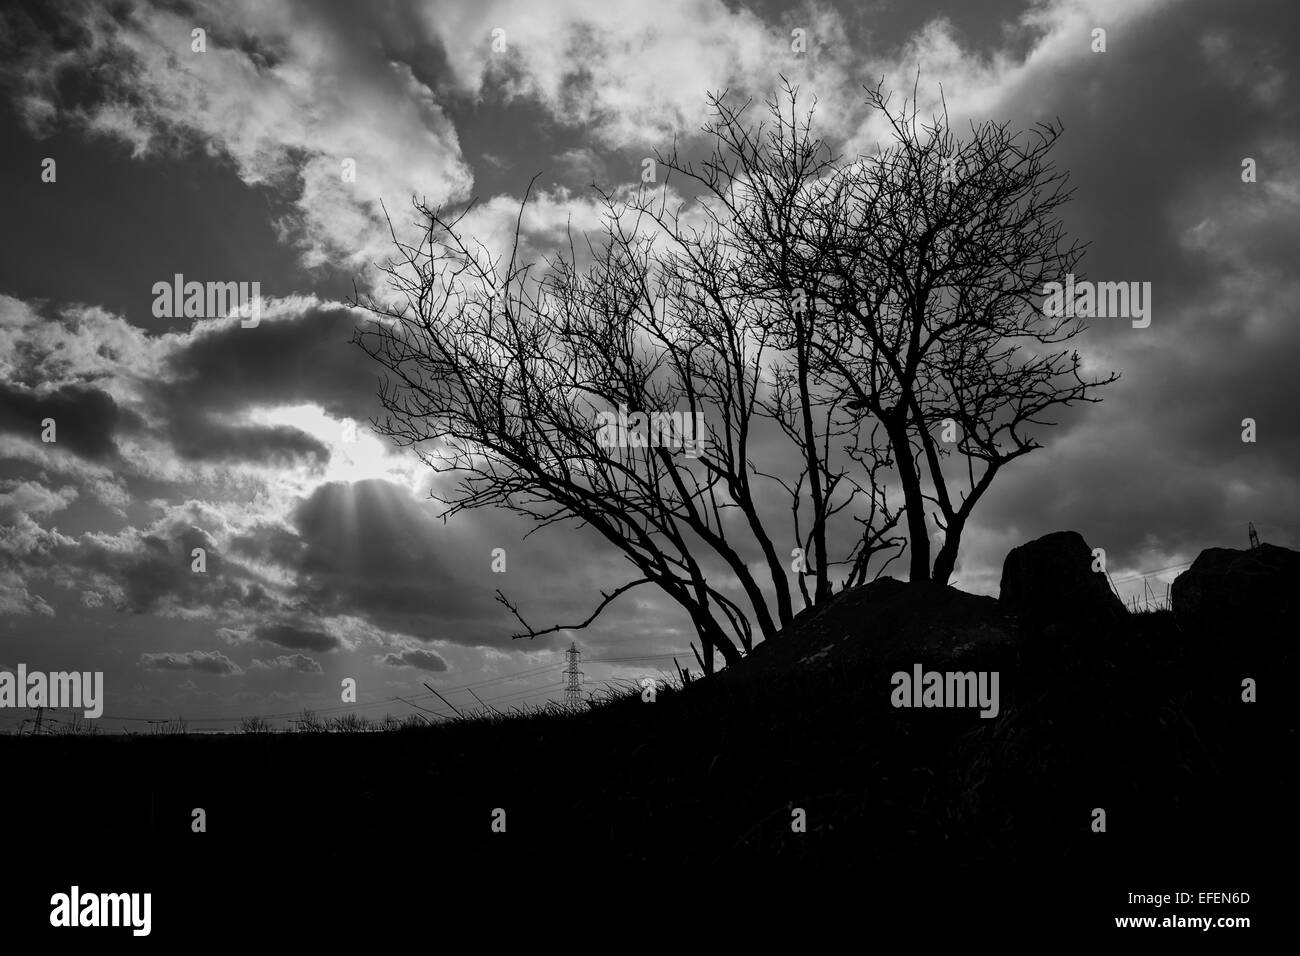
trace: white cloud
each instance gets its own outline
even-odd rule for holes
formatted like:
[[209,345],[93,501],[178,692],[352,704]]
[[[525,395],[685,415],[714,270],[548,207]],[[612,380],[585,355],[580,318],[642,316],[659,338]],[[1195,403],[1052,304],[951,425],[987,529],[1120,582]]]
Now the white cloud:
[[250,665],[249,670],[284,671],[319,674],[323,673],[323,668],[315,659],[303,654],[295,654],[291,655],[283,655],[267,660],[254,659]]
[[33,304],[0,293],[0,377],[10,381],[34,380],[50,388],[91,380],[118,401],[131,399],[133,383],[155,375],[163,347],[161,342],[119,316],[99,307],[74,303],[62,305],[51,316],[42,315]]
[[[795,56],[787,24],[768,24],[747,8],[730,8],[719,0],[668,0],[653,4],[599,0],[571,0],[542,4],[521,0],[490,0],[484,3],[428,6],[424,14],[429,31],[443,43],[460,89],[478,97],[494,85],[509,97],[535,99],[562,122],[585,128],[606,146],[669,148],[674,134],[691,135],[706,118],[705,94],[727,88],[763,89],[770,85],[779,69],[795,77],[818,73],[817,63],[833,64],[839,19],[824,6],[798,19],[811,36],[809,56]],[[506,51],[493,53],[492,42],[494,29],[505,30]]]
[[48,515],[63,510],[78,496],[77,490],[70,486],[54,489],[29,481],[0,481],[0,520],[7,524],[13,523],[19,514],[36,515]]
[[[213,154],[229,158],[245,184],[273,186],[290,197],[297,213],[291,230],[309,267],[328,262],[351,268],[364,265],[388,251],[378,202],[419,193],[438,201],[466,198],[471,177],[460,156],[458,138],[431,89],[416,78],[410,66],[386,57],[382,42],[360,42],[344,23],[332,23],[320,8],[225,1],[206,6],[207,52],[192,52],[190,35],[197,19],[181,12],[139,4],[126,15],[88,5],[84,12],[93,44],[89,51],[33,50],[26,61],[10,69],[23,79],[20,103],[30,124],[48,128],[56,116],[79,121],[89,130],[127,142],[136,156],[173,151],[196,143]],[[62,67],[88,64],[116,87],[115,95],[91,107],[62,109],[56,85]],[[240,47],[249,37],[274,55],[263,57]],[[343,160],[355,161],[356,182],[343,182]]]
[[55,617],[54,609],[40,596],[30,592],[19,575],[13,572],[0,570],[0,615],[23,614],[33,614],[49,617]]

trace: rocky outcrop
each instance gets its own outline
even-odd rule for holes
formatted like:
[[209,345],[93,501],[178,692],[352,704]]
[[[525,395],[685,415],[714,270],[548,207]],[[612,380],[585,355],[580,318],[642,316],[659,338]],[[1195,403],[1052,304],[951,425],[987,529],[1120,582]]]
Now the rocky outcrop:
[[1179,575],[1173,583],[1171,594],[1175,619],[1184,632],[1217,633],[1227,638],[1264,631],[1293,632],[1300,617],[1300,552],[1275,545],[1264,544],[1248,550],[1213,548],[1202,551],[1188,570]]
[[831,600],[800,615],[777,639],[759,644],[736,671],[736,677],[753,677],[796,672],[825,667],[893,668],[922,661],[927,668],[944,669],[977,659],[983,667],[1014,650],[1016,627],[993,598],[966,593],[950,586],[927,582],[904,582],[891,578],[884,578],[834,595]]
[[1127,611],[1104,574],[1092,571],[1093,559],[1091,550],[1081,535],[1074,531],[1062,531],[1048,534],[1013,549],[1006,557],[1003,568],[999,601],[1004,609],[1015,616],[1027,628],[1040,631],[1054,625],[1077,629],[1111,626],[1127,617]]

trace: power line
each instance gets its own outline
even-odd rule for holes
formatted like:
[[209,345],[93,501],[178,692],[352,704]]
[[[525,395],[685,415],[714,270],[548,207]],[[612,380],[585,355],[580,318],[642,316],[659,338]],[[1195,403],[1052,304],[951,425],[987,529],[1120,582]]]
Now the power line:
[[1191,562],[1184,563],[1148,571],[1134,573],[1124,577],[1114,579],[1112,583],[1117,584],[1137,580],[1157,574],[1175,570],[1185,569],[1191,567]]

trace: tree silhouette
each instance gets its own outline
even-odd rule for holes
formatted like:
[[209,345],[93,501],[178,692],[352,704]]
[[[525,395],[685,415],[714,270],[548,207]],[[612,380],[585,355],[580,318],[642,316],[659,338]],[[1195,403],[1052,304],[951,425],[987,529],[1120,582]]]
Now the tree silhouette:
[[[1100,400],[1092,392],[1117,378],[1086,379],[1078,353],[1062,347],[1083,330],[1077,319],[1045,316],[1035,300],[1044,284],[1076,270],[1082,249],[1066,242],[1057,210],[1070,196],[1048,156],[1061,131],[1055,123],[1013,135],[1006,124],[975,123],[964,141],[950,131],[946,113],[921,126],[915,106],[893,113],[879,87],[867,90],[867,109],[884,120],[892,142],[868,155],[845,161],[813,133],[813,108],[800,115],[797,89],[786,83],[757,124],[723,94],[711,97],[710,152],[700,163],[659,153],[671,176],[663,188],[597,192],[603,205],[601,229],[538,263],[520,261],[524,196],[507,259],[460,233],[468,208],[452,213],[415,202],[422,238],[413,245],[392,236],[398,254],[383,267],[397,301],[355,300],[373,316],[355,339],[383,368],[381,433],[416,450],[431,468],[458,476],[445,513],[493,505],[524,515],[542,527],[569,520],[592,529],[626,558],[636,574],[605,593],[584,622],[534,629],[504,593],[497,596],[530,637],[590,625],[617,597],[642,584],[655,585],[687,612],[701,642],[700,664],[711,673],[715,650],[729,663],[792,623],[796,590],[806,607],[829,599],[836,568],[843,587],[862,583],[910,547],[911,579],[949,580],[969,516],[1003,466],[1040,446],[1033,434],[1053,408]],[[929,506],[944,539],[932,566],[926,511]],[[698,195],[676,199],[674,177],[698,188]],[[893,533],[905,517],[907,537]]]
[[[687,612],[702,643],[701,667],[711,673],[714,650],[732,664],[760,637],[772,638],[793,620],[791,573],[806,603],[829,594],[832,567],[847,566],[846,583],[864,581],[874,556],[901,549],[902,540],[888,535],[900,518],[875,478],[889,464],[885,453],[862,470],[860,423],[843,414],[843,398],[786,369],[788,358],[768,341],[766,303],[744,295],[741,263],[723,255],[715,237],[666,232],[639,205],[606,197],[603,235],[587,238],[587,265],[580,267],[574,244],[541,267],[519,263],[521,208],[509,260],[462,236],[458,230],[467,209],[452,216],[417,202],[423,237],[417,246],[392,237],[400,254],[384,267],[398,302],[356,301],[373,314],[355,341],[385,368],[380,396],[386,415],[375,428],[398,443],[415,447],[426,465],[459,478],[454,492],[441,498],[449,514],[482,506],[503,507],[545,526],[569,520],[591,528],[622,553],[637,574],[602,598],[587,620],[534,629],[504,594],[497,597],[520,621],[522,638],[590,625],[607,605],[635,586],[654,584]],[[840,512],[855,517],[858,529],[836,562],[823,542],[806,568],[790,558],[793,550]],[[769,484],[792,500],[786,516],[760,487]],[[626,417],[631,428],[619,441],[609,441],[609,421]],[[820,489],[814,502],[801,492],[811,475]],[[661,207],[658,222],[673,218]]]
[[[1037,301],[1045,285],[1077,270],[1083,248],[1067,241],[1057,212],[1072,194],[1048,157],[1062,130],[1060,123],[1040,124],[1031,132],[1012,133],[1006,123],[971,123],[969,137],[957,139],[944,112],[922,125],[915,105],[892,113],[880,86],[866,90],[868,108],[888,129],[892,142],[870,155],[845,162],[813,133],[813,108],[800,117],[797,91],[786,82],[783,97],[769,99],[764,123],[747,122],[748,104],[733,107],[724,96],[713,97],[713,119],[706,129],[717,146],[702,164],[685,163],[676,152],[659,160],[701,188],[710,216],[728,235],[734,255],[745,262],[750,292],[790,305],[768,311],[770,335],[799,349],[800,364],[847,397],[846,407],[877,424],[885,433],[906,510],[911,579],[947,582],[955,567],[962,534],[974,508],[1003,466],[1040,446],[1033,434],[1055,408],[1100,400],[1092,392],[1119,377],[1085,378],[1079,353],[1063,346],[1085,329],[1076,317],[1047,316]],[[927,506],[944,538],[932,568]]]

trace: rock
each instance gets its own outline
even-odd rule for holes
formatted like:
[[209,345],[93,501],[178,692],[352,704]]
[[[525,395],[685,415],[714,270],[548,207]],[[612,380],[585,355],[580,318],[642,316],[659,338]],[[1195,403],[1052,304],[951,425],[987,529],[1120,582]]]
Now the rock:
[[1092,570],[1093,559],[1091,550],[1081,535],[1074,531],[1062,531],[1048,534],[1011,550],[1005,560],[1002,574],[999,603],[1028,627],[1040,631],[1054,625],[1062,625],[1075,630],[1110,626],[1126,617],[1127,611],[1122,601],[1113,591],[1106,576]]
[[814,611],[801,615],[774,640],[759,644],[738,668],[726,669],[737,679],[806,672],[825,667],[862,667],[889,670],[922,662],[928,670],[991,666],[1015,652],[1016,627],[993,598],[975,595],[932,582],[904,582],[891,578],[883,578],[837,594]]
[[1300,551],[1263,543],[1257,548],[1242,550],[1215,548],[1202,551],[1189,568],[1174,580],[1171,593],[1174,617],[1181,629],[1188,632],[1215,633],[1235,639],[1262,631],[1282,632],[1283,627],[1293,632],[1300,614],[1300,600],[1296,596],[1300,587]]

